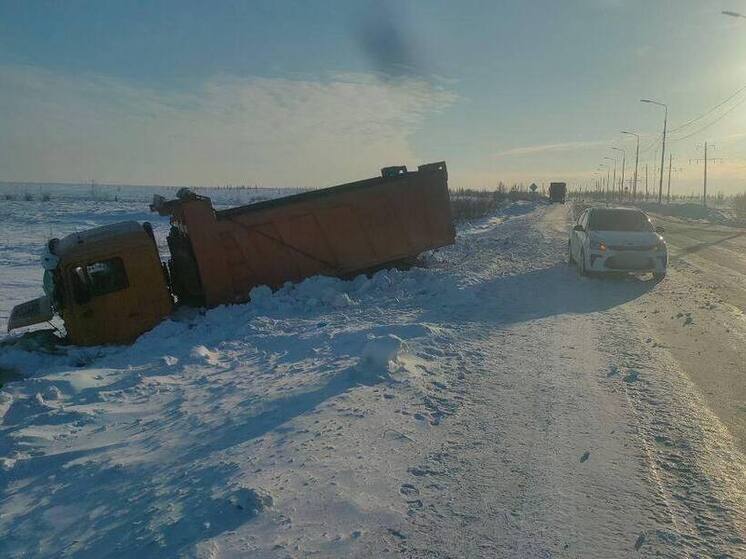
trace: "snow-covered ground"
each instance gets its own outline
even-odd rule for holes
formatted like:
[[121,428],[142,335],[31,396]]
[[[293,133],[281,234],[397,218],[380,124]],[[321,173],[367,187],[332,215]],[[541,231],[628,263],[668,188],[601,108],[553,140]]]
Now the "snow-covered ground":
[[593,557],[746,557],[746,464],[733,439],[641,317],[641,302],[663,288],[643,278],[603,282],[578,278],[564,262],[568,209],[521,203],[460,229],[456,245],[428,256],[429,268],[386,272],[349,281],[318,277],[273,293],[258,287],[250,304],[181,313],[143,336],[132,347],[71,349],[57,355],[30,354],[13,348],[0,349],[0,367],[14,367],[25,379],[7,384],[0,393],[0,556],[7,557]]

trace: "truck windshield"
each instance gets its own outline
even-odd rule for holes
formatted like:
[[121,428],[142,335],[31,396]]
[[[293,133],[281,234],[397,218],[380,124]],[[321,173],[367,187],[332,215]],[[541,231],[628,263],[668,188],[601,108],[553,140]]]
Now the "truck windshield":
[[653,227],[646,215],[640,212],[628,211],[598,210],[591,212],[589,223],[589,229],[597,231],[628,231],[653,232]]

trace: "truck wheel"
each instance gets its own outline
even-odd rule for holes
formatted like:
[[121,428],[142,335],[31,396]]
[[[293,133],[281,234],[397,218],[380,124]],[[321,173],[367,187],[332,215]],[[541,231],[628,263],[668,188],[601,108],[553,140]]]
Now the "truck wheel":
[[572,254],[571,243],[572,242],[568,241],[567,261],[568,266],[569,265],[573,265],[574,262]]
[[655,282],[659,282],[663,280],[665,278],[666,274],[665,270],[664,272],[657,273],[653,273],[653,277]]

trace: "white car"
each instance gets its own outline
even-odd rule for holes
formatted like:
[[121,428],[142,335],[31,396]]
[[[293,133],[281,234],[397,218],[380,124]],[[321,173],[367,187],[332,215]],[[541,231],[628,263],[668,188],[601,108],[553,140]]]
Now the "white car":
[[660,234],[664,232],[663,228],[654,228],[647,213],[635,208],[627,208],[591,207],[582,212],[572,230],[568,244],[568,262],[576,264],[579,274],[586,275],[592,273],[615,272],[645,273],[650,271],[657,281],[665,277],[668,259],[666,242]]

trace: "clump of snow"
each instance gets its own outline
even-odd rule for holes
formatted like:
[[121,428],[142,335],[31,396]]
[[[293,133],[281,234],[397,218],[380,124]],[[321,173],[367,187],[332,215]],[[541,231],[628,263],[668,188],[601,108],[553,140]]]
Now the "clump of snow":
[[58,400],[62,398],[62,393],[59,388],[53,385],[49,385],[46,389],[43,394],[43,399],[52,401],[54,400]]
[[400,354],[405,347],[404,341],[396,335],[389,334],[382,336],[371,336],[368,340],[362,351],[361,360],[364,364],[377,368],[388,369],[397,362]]
[[220,356],[218,352],[212,351],[203,345],[198,345],[192,349],[191,354],[192,357],[199,361],[202,361],[210,365],[215,366],[220,363]]
[[228,498],[228,502],[238,510],[244,510],[255,516],[262,512],[267,508],[273,506],[273,499],[271,495],[264,491],[251,488],[241,488]]
[[166,366],[170,367],[174,367],[179,364],[179,359],[176,357],[169,355],[164,355],[163,357],[163,361]]
[[10,393],[0,390],[0,419],[1,421],[10,407],[13,401],[13,397]]
[[265,285],[261,285],[253,288],[250,292],[250,298],[252,302],[256,305],[261,306],[265,301],[269,301],[272,297],[272,291],[269,287]]

